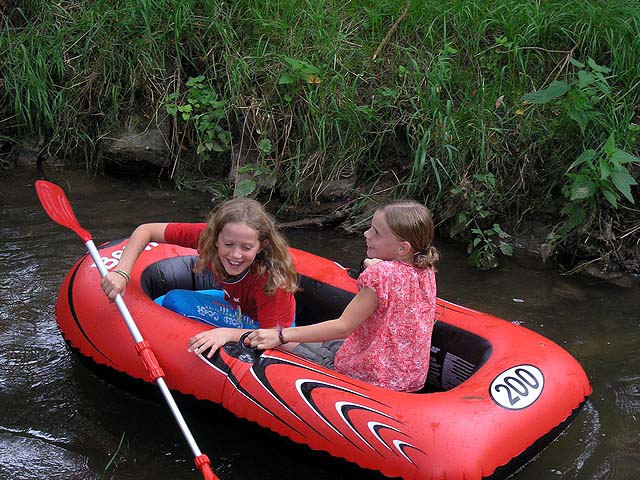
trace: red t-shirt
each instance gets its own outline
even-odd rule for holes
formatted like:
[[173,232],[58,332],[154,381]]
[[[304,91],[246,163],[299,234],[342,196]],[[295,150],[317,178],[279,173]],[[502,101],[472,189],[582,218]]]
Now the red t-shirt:
[[361,323],[344,342],[335,355],[334,364],[336,371],[378,386],[398,391],[416,391],[422,388],[426,380],[429,364],[431,339],[435,316],[436,284],[434,270],[420,269],[402,261],[383,261],[370,266],[359,276],[357,284],[359,289],[367,287],[374,291],[378,300],[378,306],[371,316]]
[[[295,313],[295,299],[293,294],[282,289],[277,289],[273,296],[268,295],[263,291],[267,279],[265,275],[259,276],[249,271],[245,276],[232,282],[226,282],[216,279],[225,293],[225,299],[236,308],[240,305],[241,311],[258,322],[261,328],[287,327],[292,324]],[[197,249],[200,236],[206,227],[207,223],[169,223],[165,229],[164,235],[166,243],[176,244],[184,247]]]

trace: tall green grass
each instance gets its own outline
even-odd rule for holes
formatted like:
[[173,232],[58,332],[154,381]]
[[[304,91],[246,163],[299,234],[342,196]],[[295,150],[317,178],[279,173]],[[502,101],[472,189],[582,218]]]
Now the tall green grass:
[[[394,195],[416,197],[430,204],[442,224],[473,240],[507,225],[513,233],[524,218],[536,214],[550,223],[559,218],[567,167],[586,149],[602,145],[613,131],[622,150],[637,154],[640,93],[640,8],[635,0],[567,2],[558,0],[523,2],[519,0],[481,1],[336,1],[298,0],[214,2],[201,0],[83,1],[53,2],[30,0],[3,16],[0,43],[2,95],[2,133],[15,138],[35,134],[68,163],[84,161],[89,168],[98,169],[104,140],[122,129],[133,112],[166,117],[165,104],[170,93],[187,102],[187,79],[203,75],[207,86],[224,104],[225,116],[218,126],[230,133],[234,143],[258,148],[260,165],[276,175],[289,203],[316,200],[324,185],[341,177],[352,176],[386,191],[385,178],[395,186]],[[523,94],[546,88],[553,80],[574,81],[579,73],[569,59],[585,62],[589,58],[610,69],[611,94],[597,103],[594,119],[585,132],[551,106],[541,108],[522,102]],[[174,165],[169,170],[179,185],[230,167],[231,151],[192,153],[202,137],[191,122],[175,118]],[[629,221],[621,220],[618,234],[629,232]],[[622,216],[638,218],[629,203]]]

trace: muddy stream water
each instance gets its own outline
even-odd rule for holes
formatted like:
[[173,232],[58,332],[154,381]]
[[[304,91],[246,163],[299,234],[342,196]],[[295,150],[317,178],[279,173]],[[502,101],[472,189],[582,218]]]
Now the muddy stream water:
[[[63,276],[84,252],[84,244],[75,234],[50,221],[41,207],[33,189],[34,176],[28,173],[0,178],[0,479],[22,480],[41,479],[146,479],[191,480],[202,478],[192,463],[191,453],[164,403],[133,395],[108,383],[93,374],[68,349],[55,323],[54,305]],[[436,242],[443,255],[438,274],[438,293],[441,298],[516,322],[559,343],[581,362],[595,390],[568,430],[512,478],[517,480],[640,479],[640,284],[636,278],[632,287],[622,287],[591,278],[561,275],[556,269],[524,254],[508,260],[497,270],[480,273],[466,264],[463,247],[444,241]],[[380,480],[381,476],[300,446],[219,409],[206,413],[192,409],[182,411],[202,451],[211,457],[214,469],[221,480],[310,480],[349,479]],[[174,191],[153,180],[94,178],[78,172],[51,173],[51,179],[63,187],[81,224],[92,233],[97,244],[128,235],[137,224],[152,221],[200,221],[212,207],[208,195]],[[291,245],[332,259],[350,267],[357,267],[366,251],[362,237],[344,237],[330,230],[285,230]]]

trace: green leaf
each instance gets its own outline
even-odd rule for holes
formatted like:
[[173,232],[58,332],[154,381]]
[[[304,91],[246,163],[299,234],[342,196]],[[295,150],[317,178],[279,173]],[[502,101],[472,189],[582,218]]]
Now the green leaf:
[[579,225],[583,223],[586,213],[585,209],[577,205],[573,204],[567,204],[563,209],[563,213],[568,214],[569,218],[567,222],[567,228],[569,231],[572,230]]
[[355,107],[355,111],[368,115],[372,115],[374,111],[370,106],[366,105],[358,105]]
[[602,190],[602,193],[606,200],[616,209],[617,209],[617,197],[615,193],[611,190],[607,188]]
[[204,81],[205,77],[201,75],[201,76],[189,78],[186,83],[186,84],[188,87],[192,87],[198,84],[200,84]]
[[578,73],[578,86],[581,88],[588,86],[595,80],[595,76],[592,74],[581,69]]
[[594,149],[588,149],[583,152],[569,167],[567,170],[567,173],[576,167],[588,162],[591,163],[594,158],[596,157],[597,153]]
[[590,178],[583,175],[578,175],[574,181],[572,185],[571,195],[570,200],[579,200],[588,198],[593,196],[595,192],[596,188],[595,184]]
[[630,163],[640,163],[640,158],[636,156],[619,149],[617,149],[611,156],[611,160],[617,165],[625,164]]
[[617,150],[615,140],[615,136],[614,132],[611,132],[611,133],[604,145],[604,152],[605,152],[607,156],[611,157]]
[[603,94],[608,95],[610,94],[610,88],[608,84],[606,82],[602,81],[596,81],[595,84]]
[[584,110],[568,107],[568,111],[569,117],[575,121],[579,126],[582,133],[584,134],[587,126],[590,120],[590,115]]
[[611,173],[611,178],[618,191],[624,195],[626,199],[630,201],[633,205],[635,203],[631,191],[630,186],[637,184],[635,180],[629,173],[625,168],[619,167],[621,168],[615,168]]
[[251,179],[244,179],[237,183],[235,188],[234,197],[247,197],[255,191],[256,186],[256,182]]
[[318,68],[308,62],[301,60],[294,59],[289,57],[285,57],[285,61],[290,65],[291,69],[295,72],[299,72],[303,74],[317,74],[320,72]]
[[580,69],[585,68],[586,65],[584,63],[580,62],[579,61],[572,58],[570,58],[569,61],[575,66]]
[[279,85],[283,85],[292,84],[296,81],[295,80],[292,76],[287,73],[284,73],[280,75],[278,82]]
[[272,145],[269,139],[265,138],[262,138],[258,143],[258,150],[264,155],[269,155],[272,151]]
[[391,89],[387,87],[383,87],[381,90],[381,94],[386,97],[389,98],[393,98],[397,97],[398,93],[398,91],[394,89]]
[[175,105],[167,105],[166,108],[167,113],[170,115],[175,116],[177,113],[177,106]]
[[499,224],[495,223],[497,224],[493,224],[493,228],[501,239],[505,239],[509,237],[509,236],[510,235],[503,231]]
[[611,166],[605,159],[601,159],[599,163],[600,175],[600,179],[601,181],[607,179],[611,174]]
[[508,256],[512,256],[513,252],[513,247],[510,245],[505,243],[501,243],[499,246],[499,248],[504,255]]
[[555,80],[545,89],[525,94],[522,99],[530,103],[537,104],[546,104],[563,95],[569,91],[571,87],[570,85],[563,81]]
[[610,73],[611,69],[605,66],[598,65],[590,56],[587,61],[588,65],[595,71],[603,73]]

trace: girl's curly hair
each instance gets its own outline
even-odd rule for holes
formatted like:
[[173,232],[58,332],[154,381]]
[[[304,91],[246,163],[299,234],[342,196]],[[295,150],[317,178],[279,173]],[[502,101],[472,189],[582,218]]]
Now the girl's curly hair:
[[240,197],[223,203],[210,214],[207,227],[200,237],[198,247],[200,258],[193,269],[198,273],[210,264],[216,277],[225,280],[229,278],[220,261],[216,246],[219,235],[224,226],[229,223],[239,223],[244,224],[257,231],[259,236],[259,240],[263,248],[257,255],[251,267],[252,273],[259,275],[266,275],[267,279],[264,289],[265,293],[272,295],[280,288],[291,293],[295,292],[297,287],[297,275],[288,248],[288,243],[278,230],[274,220],[260,203],[252,199]]

